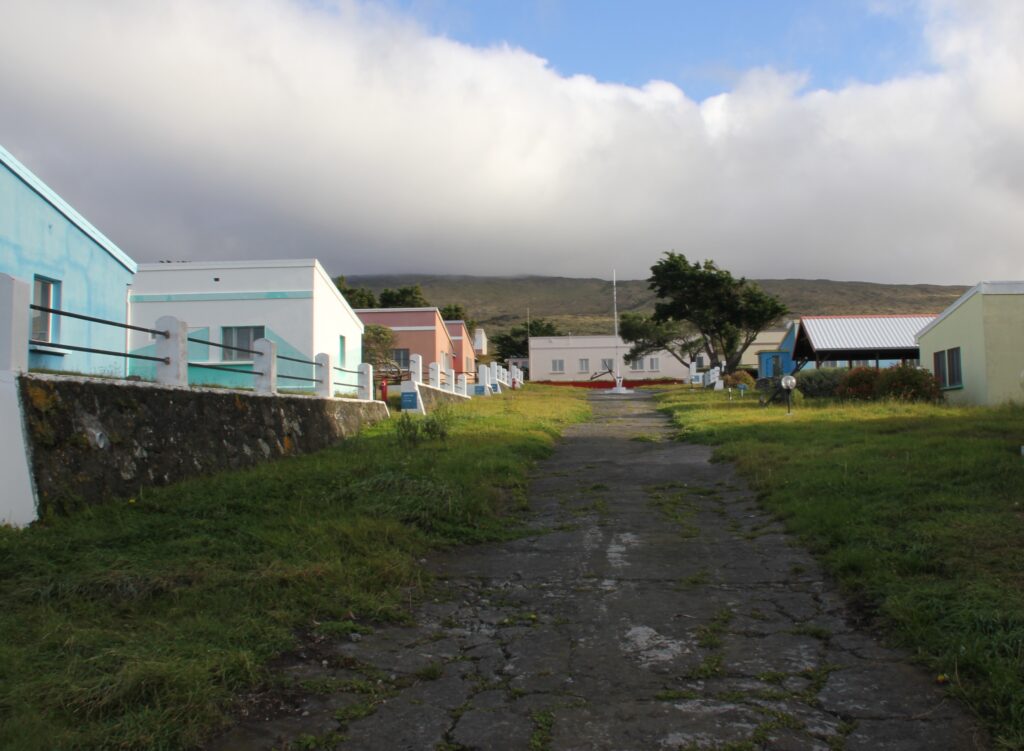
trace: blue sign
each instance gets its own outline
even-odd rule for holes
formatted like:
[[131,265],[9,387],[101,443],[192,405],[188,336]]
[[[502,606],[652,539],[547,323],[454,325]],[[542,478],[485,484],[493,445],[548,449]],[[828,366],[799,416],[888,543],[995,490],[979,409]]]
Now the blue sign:
[[401,411],[413,410],[417,410],[417,392],[413,391],[401,392]]
[[482,384],[478,384],[474,386],[474,395],[479,396],[486,395],[486,386]]
[[747,384],[741,383],[737,385],[738,390],[742,392],[745,392],[748,388]]

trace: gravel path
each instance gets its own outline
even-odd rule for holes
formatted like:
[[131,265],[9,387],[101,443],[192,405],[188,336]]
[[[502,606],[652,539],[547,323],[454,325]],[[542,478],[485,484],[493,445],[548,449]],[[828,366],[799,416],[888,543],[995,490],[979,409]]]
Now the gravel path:
[[280,675],[305,689],[256,699],[251,716],[209,748],[221,751],[319,747],[386,751],[480,749],[490,751],[704,749],[889,750],[985,748],[984,736],[970,718],[921,670],[852,625],[841,598],[813,560],[762,510],[728,464],[711,464],[707,447],[670,442],[668,420],[654,411],[649,395],[594,396],[594,420],[571,428],[553,456],[539,466],[529,489],[537,535],[506,543],[458,549],[429,561],[438,579],[437,597],[417,608],[416,626],[383,628],[353,640],[323,641],[281,661]]

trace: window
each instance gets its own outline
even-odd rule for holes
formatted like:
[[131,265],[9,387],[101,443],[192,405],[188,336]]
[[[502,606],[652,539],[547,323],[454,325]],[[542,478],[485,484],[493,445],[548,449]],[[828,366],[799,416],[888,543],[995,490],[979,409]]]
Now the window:
[[650,357],[649,360],[649,365],[648,369],[651,371],[658,371],[660,368],[660,359],[657,357]]
[[962,387],[961,349],[956,347],[948,350],[935,352],[933,356],[933,365],[934,373],[942,389]]
[[339,337],[339,350],[338,367],[345,367],[346,359],[346,340],[345,336],[341,335]]
[[[53,314],[47,312],[32,310],[31,323],[31,338],[36,341],[53,342],[58,339],[59,329],[58,317]],[[33,304],[57,310],[60,306],[60,282],[42,277],[35,276],[33,287]]]
[[578,371],[582,373],[589,372],[589,358],[580,358],[578,362]]
[[401,370],[408,370],[410,366],[410,351],[407,347],[400,349],[392,349],[391,356]]
[[[237,327],[222,327],[222,345],[252,351],[255,340],[265,337],[265,330],[263,326],[241,326]],[[222,349],[222,361],[250,361],[254,356],[248,353],[231,349]]]
[[564,359],[553,359],[551,368],[552,372],[559,373],[564,372]]
[[637,359],[630,363],[631,370],[636,371],[643,371],[643,357]]
[[613,371],[614,367],[614,360],[611,358],[603,358],[601,361],[601,368],[602,372]]
[[778,376],[782,375],[781,355],[773,355],[771,358],[769,371],[766,375],[767,377]]
[[698,368],[706,368],[708,365],[708,361],[706,355],[702,354],[698,354],[695,359],[695,366]]

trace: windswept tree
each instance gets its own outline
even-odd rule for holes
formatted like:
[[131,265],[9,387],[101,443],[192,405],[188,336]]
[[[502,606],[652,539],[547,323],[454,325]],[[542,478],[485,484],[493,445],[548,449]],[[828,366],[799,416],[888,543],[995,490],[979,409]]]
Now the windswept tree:
[[349,286],[345,276],[341,275],[333,279],[336,286],[352,308],[376,308],[378,305],[377,300],[372,290],[364,287],[355,288]]
[[684,255],[670,252],[651,268],[652,274],[648,281],[658,300],[651,320],[656,324],[672,322],[689,325],[701,340],[702,348],[708,355],[712,363],[721,363],[725,373],[732,373],[739,365],[742,355],[762,330],[776,324],[788,310],[776,297],[766,293],[756,284],[744,278],[736,279],[727,270],[719,269],[713,261],[689,262]]
[[686,323],[672,320],[664,321],[656,321],[652,318],[635,312],[625,312],[620,315],[619,332],[624,341],[631,344],[631,348],[624,358],[630,363],[653,353],[663,351],[667,352],[682,364],[689,368],[697,355],[704,350],[704,338]]
[[409,286],[401,287],[395,290],[389,289],[385,289],[380,292],[379,299],[379,307],[383,308],[420,307],[429,307],[430,303],[426,299],[419,284]]
[[400,373],[401,369],[394,359],[395,339],[395,332],[389,327],[373,324],[369,324],[364,327],[362,342],[363,361],[373,365],[375,376],[384,377],[390,377]]
[[440,312],[443,320],[448,321],[460,320],[464,322],[468,331],[472,332],[477,326],[477,322],[469,316],[468,310],[461,304],[449,304],[440,308]]
[[495,335],[490,340],[499,359],[507,361],[511,357],[529,357],[528,337],[532,336],[559,336],[563,334],[554,323],[542,318],[537,318],[527,323],[523,323],[510,329],[508,333]]

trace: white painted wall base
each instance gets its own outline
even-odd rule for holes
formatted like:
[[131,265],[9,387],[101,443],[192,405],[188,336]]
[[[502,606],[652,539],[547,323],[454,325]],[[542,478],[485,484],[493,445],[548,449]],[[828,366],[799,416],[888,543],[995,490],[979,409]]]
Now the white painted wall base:
[[18,374],[11,371],[0,371],[0,475],[4,487],[0,497],[0,524],[20,527],[25,526],[37,519],[37,504],[27,451],[28,442],[24,433],[24,424],[18,391]]

